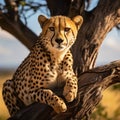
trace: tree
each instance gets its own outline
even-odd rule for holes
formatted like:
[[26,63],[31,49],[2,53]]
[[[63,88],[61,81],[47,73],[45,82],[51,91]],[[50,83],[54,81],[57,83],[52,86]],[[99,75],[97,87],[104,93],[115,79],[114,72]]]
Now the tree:
[[[78,76],[79,82],[79,88],[77,100],[70,104],[68,104],[68,111],[64,113],[59,114],[55,114],[53,110],[49,106],[38,103],[35,103],[29,106],[24,108],[17,113],[12,119],[23,120],[29,119],[30,120],[37,120],[37,118],[43,119],[52,119],[56,120],[70,119],[75,120],[84,118],[87,120],[89,119],[90,115],[95,107],[100,101],[102,97],[102,91],[111,85],[116,83],[120,83],[120,61],[113,62],[107,65],[102,66],[94,68],[99,49],[104,39],[107,34],[113,27],[117,27],[119,30],[120,18],[120,0],[98,0],[97,6],[93,10],[87,11],[89,7],[91,0],[46,0],[47,5],[42,2],[36,2],[24,0],[15,1],[11,0],[5,0],[5,5],[0,4],[0,25],[3,29],[7,31],[16,37],[20,41],[30,50],[38,37],[25,25],[21,19],[21,15],[23,16],[25,21],[28,21],[24,13],[30,10],[32,10],[35,12],[43,7],[48,7],[52,16],[57,15],[63,15],[73,17],[79,14],[83,16],[84,21],[82,26],[78,34],[77,40],[71,50],[73,54],[74,62],[73,68]],[[61,95],[61,90],[56,92]],[[32,114],[29,113],[34,113],[34,115]],[[84,4],[87,3],[87,5]]]

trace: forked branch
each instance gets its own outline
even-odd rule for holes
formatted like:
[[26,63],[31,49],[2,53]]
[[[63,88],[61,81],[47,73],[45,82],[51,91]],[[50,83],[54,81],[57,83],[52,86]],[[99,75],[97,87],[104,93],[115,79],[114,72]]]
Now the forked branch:
[[[26,119],[33,120],[39,120],[37,119],[44,120],[80,120],[83,118],[85,118],[87,120],[89,119],[91,113],[95,107],[100,101],[102,97],[102,94],[103,90],[104,90],[110,86],[117,83],[120,83],[120,61],[116,61],[109,64],[92,69],[83,73],[79,76],[78,87],[79,85],[78,95],[77,99],[74,102],[70,103],[66,103],[68,107],[68,108],[67,112],[63,113],[57,114],[53,111],[53,109],[46,105],[45,104],[35,103],[22,109],[23,110],[18,111],[18,113],[9,120],[28,120]],[[55,90],[56,93],[61,96],[62,91],[60,90]]]

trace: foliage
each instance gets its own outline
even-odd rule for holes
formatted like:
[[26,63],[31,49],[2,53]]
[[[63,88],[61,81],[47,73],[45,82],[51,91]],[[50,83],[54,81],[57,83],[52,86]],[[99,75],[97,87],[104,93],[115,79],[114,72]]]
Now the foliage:
[[114,112],[112,117],[109,117],[105,107],[101,104],[99,104],[96,108],[96,109],[91,116],[91,120],[120,120],[120,107],[117,108]]
[[112,89],[115,90],[120,90],[120,84],[115,84],[117,85],[113,85]]

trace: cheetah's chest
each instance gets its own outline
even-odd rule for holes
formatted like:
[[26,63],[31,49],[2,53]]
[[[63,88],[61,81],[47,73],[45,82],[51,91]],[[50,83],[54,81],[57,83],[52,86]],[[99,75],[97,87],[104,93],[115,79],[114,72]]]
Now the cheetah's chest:
[[61,68],[63,67],[60,63],[59,67],[58,65],[52,65],[51,64],[49,73],[46,73],[49,75],[47,76],[50,82],[48,82],[48,85],[47,83],[46,88],[51,88],[60,87],[64,86],[65,82],[65,71]]

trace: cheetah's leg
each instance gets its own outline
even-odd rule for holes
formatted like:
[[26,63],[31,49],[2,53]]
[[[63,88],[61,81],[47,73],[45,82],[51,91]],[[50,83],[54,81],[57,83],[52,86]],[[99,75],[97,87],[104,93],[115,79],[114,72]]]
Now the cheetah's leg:
[[15,104],[17,104],[17,100],[14,94],[14,85],[12,80],[8,80],[3,84],[3,88],[2,93],[4,101],[6,105],[11,116],[15,114],[19,109],[19,107]]
[[61,98],[54,94],[51,90],[47,89],[40,89],[37,91],[35,91],[31,93],[32,98],[36,101],[39,102],[47,104],[51,106],[57,113],[64,112],[67,110],[66,104],[64,102]]
[[72,77],[68,78],[67,77],[66,83],[64,89],[63,94],[65,98],[68,102],[72,102],[77,96],[78,86],[77,81],[78,83],[77,78],[74,74]]

